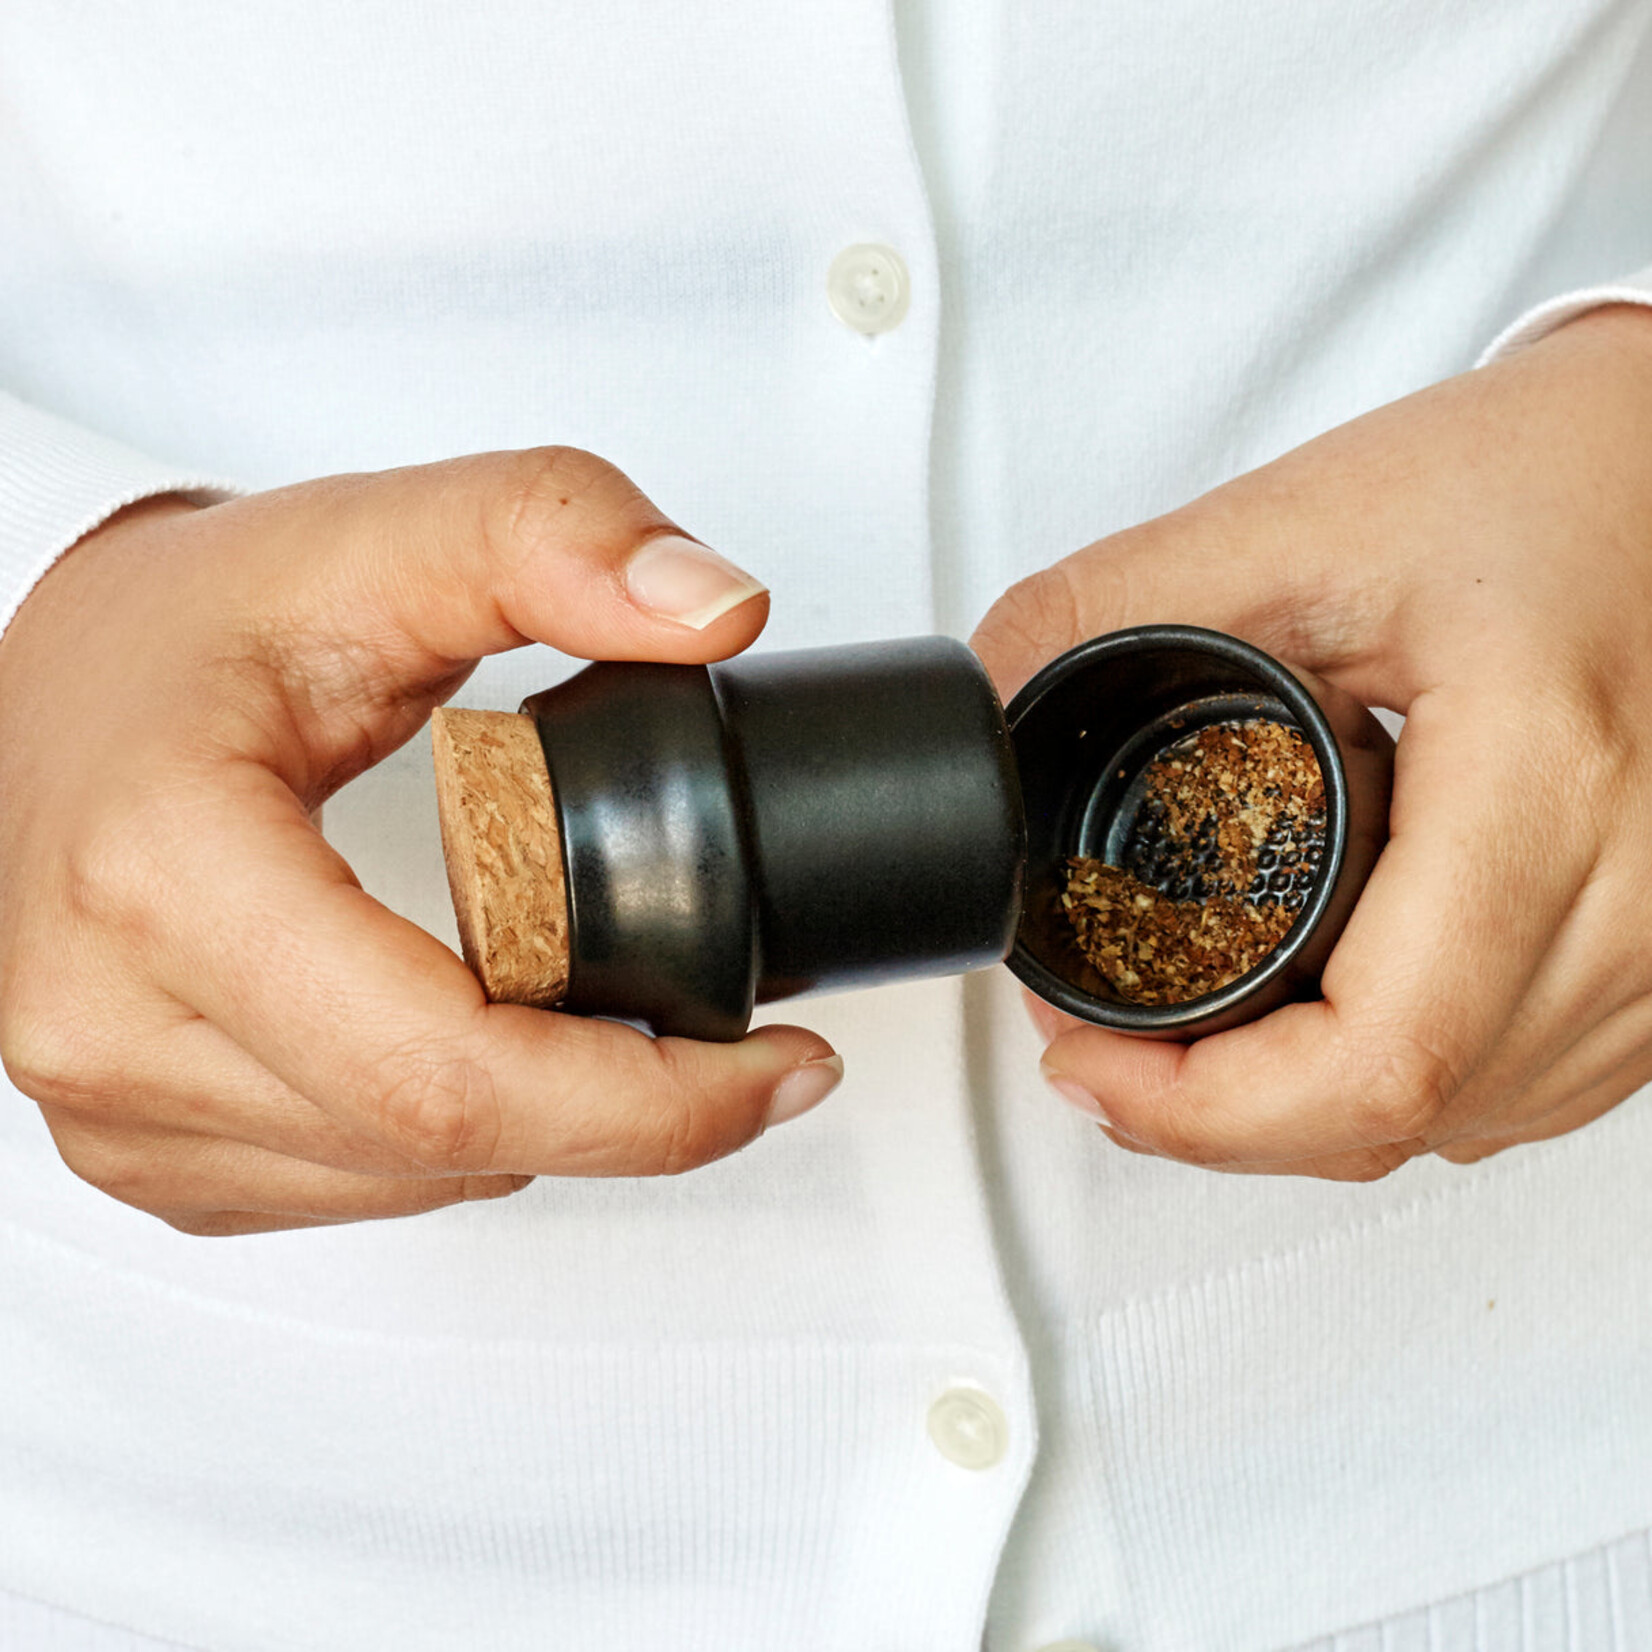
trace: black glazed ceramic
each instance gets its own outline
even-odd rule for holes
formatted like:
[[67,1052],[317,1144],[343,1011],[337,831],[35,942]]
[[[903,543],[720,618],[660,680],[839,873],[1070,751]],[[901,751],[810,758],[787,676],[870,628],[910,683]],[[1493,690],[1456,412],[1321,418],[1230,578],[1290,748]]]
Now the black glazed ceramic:
[[558,807],[569,901],[571,979],[563,1008],[641,1022],[657,1033],[725,1040],[743,1035],[755,1004],[811,991],[971,970],[1001,960],[1014,937],[1025,843],[1019,790],[1000,704],[979,659],[964,645],[940,636],[744,657],[708,667],[604,661],[522,704],[538,725]]
[[[1160,1038],[1189,1039],[1257,1018],[1289,1001],[1316,996],[1320,975],[1386,840],[1393,746],[1390,737],[1367,709],[1322,683],[1314,689],[1265,653],[1229,635],[1193,627],[1155,626],[1116,632],[1084,643],[1051,662],[1014,697],[1006,713],[1020,773],[1028,834],[1024,905],[1008,966],[1036,994],[1073,1016],[1116,1030]],[[1141,795],[1143,770],[1163,749],[1209,723],[1261,717],[1297,729],[1311,745],[1325,784],[1327,816],[1324,854],[1311,890],[1292,928],[1257,967],[1219,991],[1179,1004],[1148,1006],[1122,1001],[1080,953],[1057,902],[1068,855],[1092,856],[1117,862]]]
[[[559,811],[569,905],[570,983],[564,1009],[639,1022],[657,1033],[727,1041],[745,1033],[754,1005],[807,992],[970,970],[1002,961],[1048,1002],[1092,1023],[1148,1036],[1192,1038],[1260,1015],[1292,998],[1309,996],[1385,838],[1392,742],[1364,708],[1321,686],[1315,692],[1264,653],[1223,634],[1184,627],[1145,627],[1092,640],[1053,661],[1014,698],[1006,716],[978,658],[962,644],[939,636],[745,657],[709,666],[601,662],[522,704],[537,723]],[[1070,854],[1107,854],[1129,823],[1133,783],[1157,753],[1205,721],[1267,716],[1302,730],[1327,781],[1326,856],[1295,927],[1259,967],[1223,990],[1179,1006],[1148,1007],[1121,1002],[1077,951],[1054,904],[1063,860]]]

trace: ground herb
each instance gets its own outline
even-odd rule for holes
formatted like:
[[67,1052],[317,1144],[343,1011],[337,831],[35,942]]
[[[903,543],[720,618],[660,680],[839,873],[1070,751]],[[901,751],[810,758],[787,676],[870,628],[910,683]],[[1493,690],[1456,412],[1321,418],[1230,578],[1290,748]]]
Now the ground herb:
[[1259,719],[1208,725],[1167,748],[1148,766],[1143,797],[1117,866],[1087,857],[1071,857],[1062,902],[1083,954],[1124,1001],[1146,1005],[1177,1004],[1212,993],[1257,966],[1288,932],[1312,887],[1325,847],[1325,793],[1318,762],[1303,735],[1276,722]]

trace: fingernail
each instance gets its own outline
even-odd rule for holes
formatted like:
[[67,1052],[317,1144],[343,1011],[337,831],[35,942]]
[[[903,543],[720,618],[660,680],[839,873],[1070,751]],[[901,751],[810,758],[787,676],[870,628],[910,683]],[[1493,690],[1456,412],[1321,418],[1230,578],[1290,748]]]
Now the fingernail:
[[678,535],[664,535],[647,541],[629,560],[624,574],[627,593],[638,606],[696,630],[703,629],[735,607],[766,590],[766,586],[707,547]]
[[1057,1074],[1046,1067],[1041,1066],[1041,1074],[1052,1090],[1070,1105],[1101,1123],[1110,1126],[1112,1122],[1095,1096],[1071,1079]]
[[766,1128],[791,1120],[814,1108],[837,1087],[843,1077],[844,1065],[841,1055],[835,1055],[809,1062],[794,1069],[783,1078],[775,1089],[766,1121]]

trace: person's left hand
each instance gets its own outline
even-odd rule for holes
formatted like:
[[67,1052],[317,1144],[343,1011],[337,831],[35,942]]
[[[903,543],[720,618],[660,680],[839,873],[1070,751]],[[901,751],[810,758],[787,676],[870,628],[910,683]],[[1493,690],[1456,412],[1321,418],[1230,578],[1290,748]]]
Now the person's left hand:
[[1389,844],[1324,974],[1323,997],[1184,1047],[1083,1026],[1034,999],[1049,1080],[1124,1147],[1217,1168],[1370,1179],[1425,1151],[1461,1162],[1584,1126],[1652,1078],[1652,328],[1652,311],[1623,306],[1591,313],[1526,351],[1368,414],[1162,518],[1095,544],[1014,587],[989,611],[974,640],[1006,697],[1053,655],[1087,637],[1139,622],[1194,623],[1234,633],[1370,703],[1403,712]]

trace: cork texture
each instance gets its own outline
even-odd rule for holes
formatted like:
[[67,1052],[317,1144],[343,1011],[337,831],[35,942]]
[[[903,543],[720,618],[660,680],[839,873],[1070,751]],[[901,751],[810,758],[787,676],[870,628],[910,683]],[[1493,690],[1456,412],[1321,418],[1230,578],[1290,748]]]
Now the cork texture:
[[431,732],[443,851],[464,957],[490,1000],[542,1007],[561,1001],[568,984],[569,935],[565,879],[554,797],[536,727],[529,715],[438,708],[432,715]]

